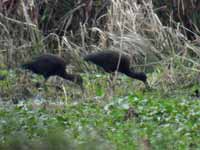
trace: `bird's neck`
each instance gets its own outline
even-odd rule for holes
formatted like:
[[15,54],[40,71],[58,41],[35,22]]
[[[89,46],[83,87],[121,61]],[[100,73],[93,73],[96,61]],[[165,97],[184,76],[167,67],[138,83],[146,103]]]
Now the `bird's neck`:
[[140,77],[141,72],[135,72],[131,70],[127,70],[129,71],[123,72],[128,76],[142,81]]
[[63,73],[61,76],[65,79],[72,81],[75,81],[75,76],[73,74]]

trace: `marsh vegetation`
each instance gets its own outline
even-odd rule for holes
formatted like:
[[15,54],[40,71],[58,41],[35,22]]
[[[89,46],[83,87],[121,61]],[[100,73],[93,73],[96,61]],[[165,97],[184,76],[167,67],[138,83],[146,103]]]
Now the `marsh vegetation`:
[[[0,2],[0,113],[0,149],[23,149],[38,149],[117,149],[122,150],[142,149],[146,150],[155,149],[186,149],[200,149],[200,100],[199,89],[200,76],[199,72],[200,64],[199,20],[200,2],[193,0],[184,0],[171,3],[167,0],[162,2],[156,1],[118,0],[84,0],[80,1],[60,0],[39,1],[35,0],[31,2],[8,0]],[[115,74],[110,84],[110,75],[96,65],[86,62],[83,58],[89,53],[109,50],[122,52],[130,57],[131,67],[137,71],[146,73],[151,90],[148,90],[142,82],[132,79],[120,73]],[[78,85],[63,79],[57,76],[51,77],[45,82],[43,77],[32,72],[21,69],[21,65],[44,53],[51,53],[63,58],[68,64],[65,70],[71,74],[79,74],[83,80],[84,90]]]

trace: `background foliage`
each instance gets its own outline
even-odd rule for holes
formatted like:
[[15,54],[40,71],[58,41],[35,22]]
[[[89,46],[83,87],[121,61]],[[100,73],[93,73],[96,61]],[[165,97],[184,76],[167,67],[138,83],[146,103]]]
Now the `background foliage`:
[[[155,149],[200,149],[200,115],[199,86],[200,50],[199,33],[200,1],[194,0],[117,0],[0,0],[0,7],[0,124],[0,149],[99,149],[142,149],[146,150]],[[91,52],[110,49],[120,51],[131,56],[132,69],[146,71],[152,91],[146,91],[142,83],[133,80],[119,74],[115,82],[115,89],[109,88],[108,76],[94,66],[83,62],[82,57]],[[47,84],[48,90],[40,83],[43,79],[39,76],[21,70],[18,65],[44,53],[53,53],[62,56],[66,61],[70,61],[71,65],[66,67],[68,72],[79,73],[83,78],[86,91],[84,93],[75,85],[58,78],[51,78]]]

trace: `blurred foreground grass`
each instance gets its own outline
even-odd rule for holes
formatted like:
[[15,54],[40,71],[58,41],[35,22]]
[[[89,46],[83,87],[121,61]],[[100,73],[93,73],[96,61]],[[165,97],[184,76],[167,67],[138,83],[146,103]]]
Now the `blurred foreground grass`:
[[[157,88],[151,91],[145,91],[142,83],[132,80],[125,76],[119,76],[116,82],[116,86],[114,92],[110,94],[111,89],[108,88],[107,75],[99,74],[86,74],[82,75],[85,83],[85,94],[79,88],[72,84],[66,83],[62,80],[63,86],[60,90],[49,86],[46,92],[42,87],[35,87],[35,82],[41,82],[42,80],[39,76],[33,77],[28,77],[30,82],[22,84],[21,77],[14,72],[8,72],[4,71],[5,79],[0,81],[1,87],[0,125],[0,149],[20,149],[24,150],[29,149],[83,149],[117,149],[121,150],[144,149],[198,149],[200,148],[200,98],[192,96],[193,92],[199,86],[193,86],[186,89],[175,89],[165,92],[161,88]],[[12,99],[17,99],[18,105],[12,104]],[[24,95],[24,91],[29,91],[30,95]],[[51,80],[47,83],[57,83],[57,81]],[[149,75],[151,81],[154,79]],[[6,94],[8,97],[6,100]]]

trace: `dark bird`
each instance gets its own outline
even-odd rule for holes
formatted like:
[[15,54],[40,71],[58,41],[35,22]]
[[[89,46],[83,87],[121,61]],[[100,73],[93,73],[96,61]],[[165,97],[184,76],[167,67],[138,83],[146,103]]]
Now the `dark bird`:
[[130,59],[127,55],[119,53],[120,52],[112,51],[104,51],[100,52],[96,52],[88,55],[84,58],[85,61],[89,61],[103,68],[106,72],[111,73],[117,71],[121,73],[123,73],[132,78],[140,80],[144,83],[147,88],[149,88],[149,85],[147,81],[147,77],[145,73],[143,72],[135,72],[135,71],[130,69]]
[[83,80],[82,79],[80,75],[70,74],[69,74],[65,71],[66,67],[67,64],[65,60],[58,56],[51,54],[44,54],[36,58],[32,61],[24,64],[22,66],[23,69],[27,69],[30,70],[35,73],[41,75],[45,78],[45,82],[50,76],[59,76],[67,80],[69,80],[81,86],[82,87]]

